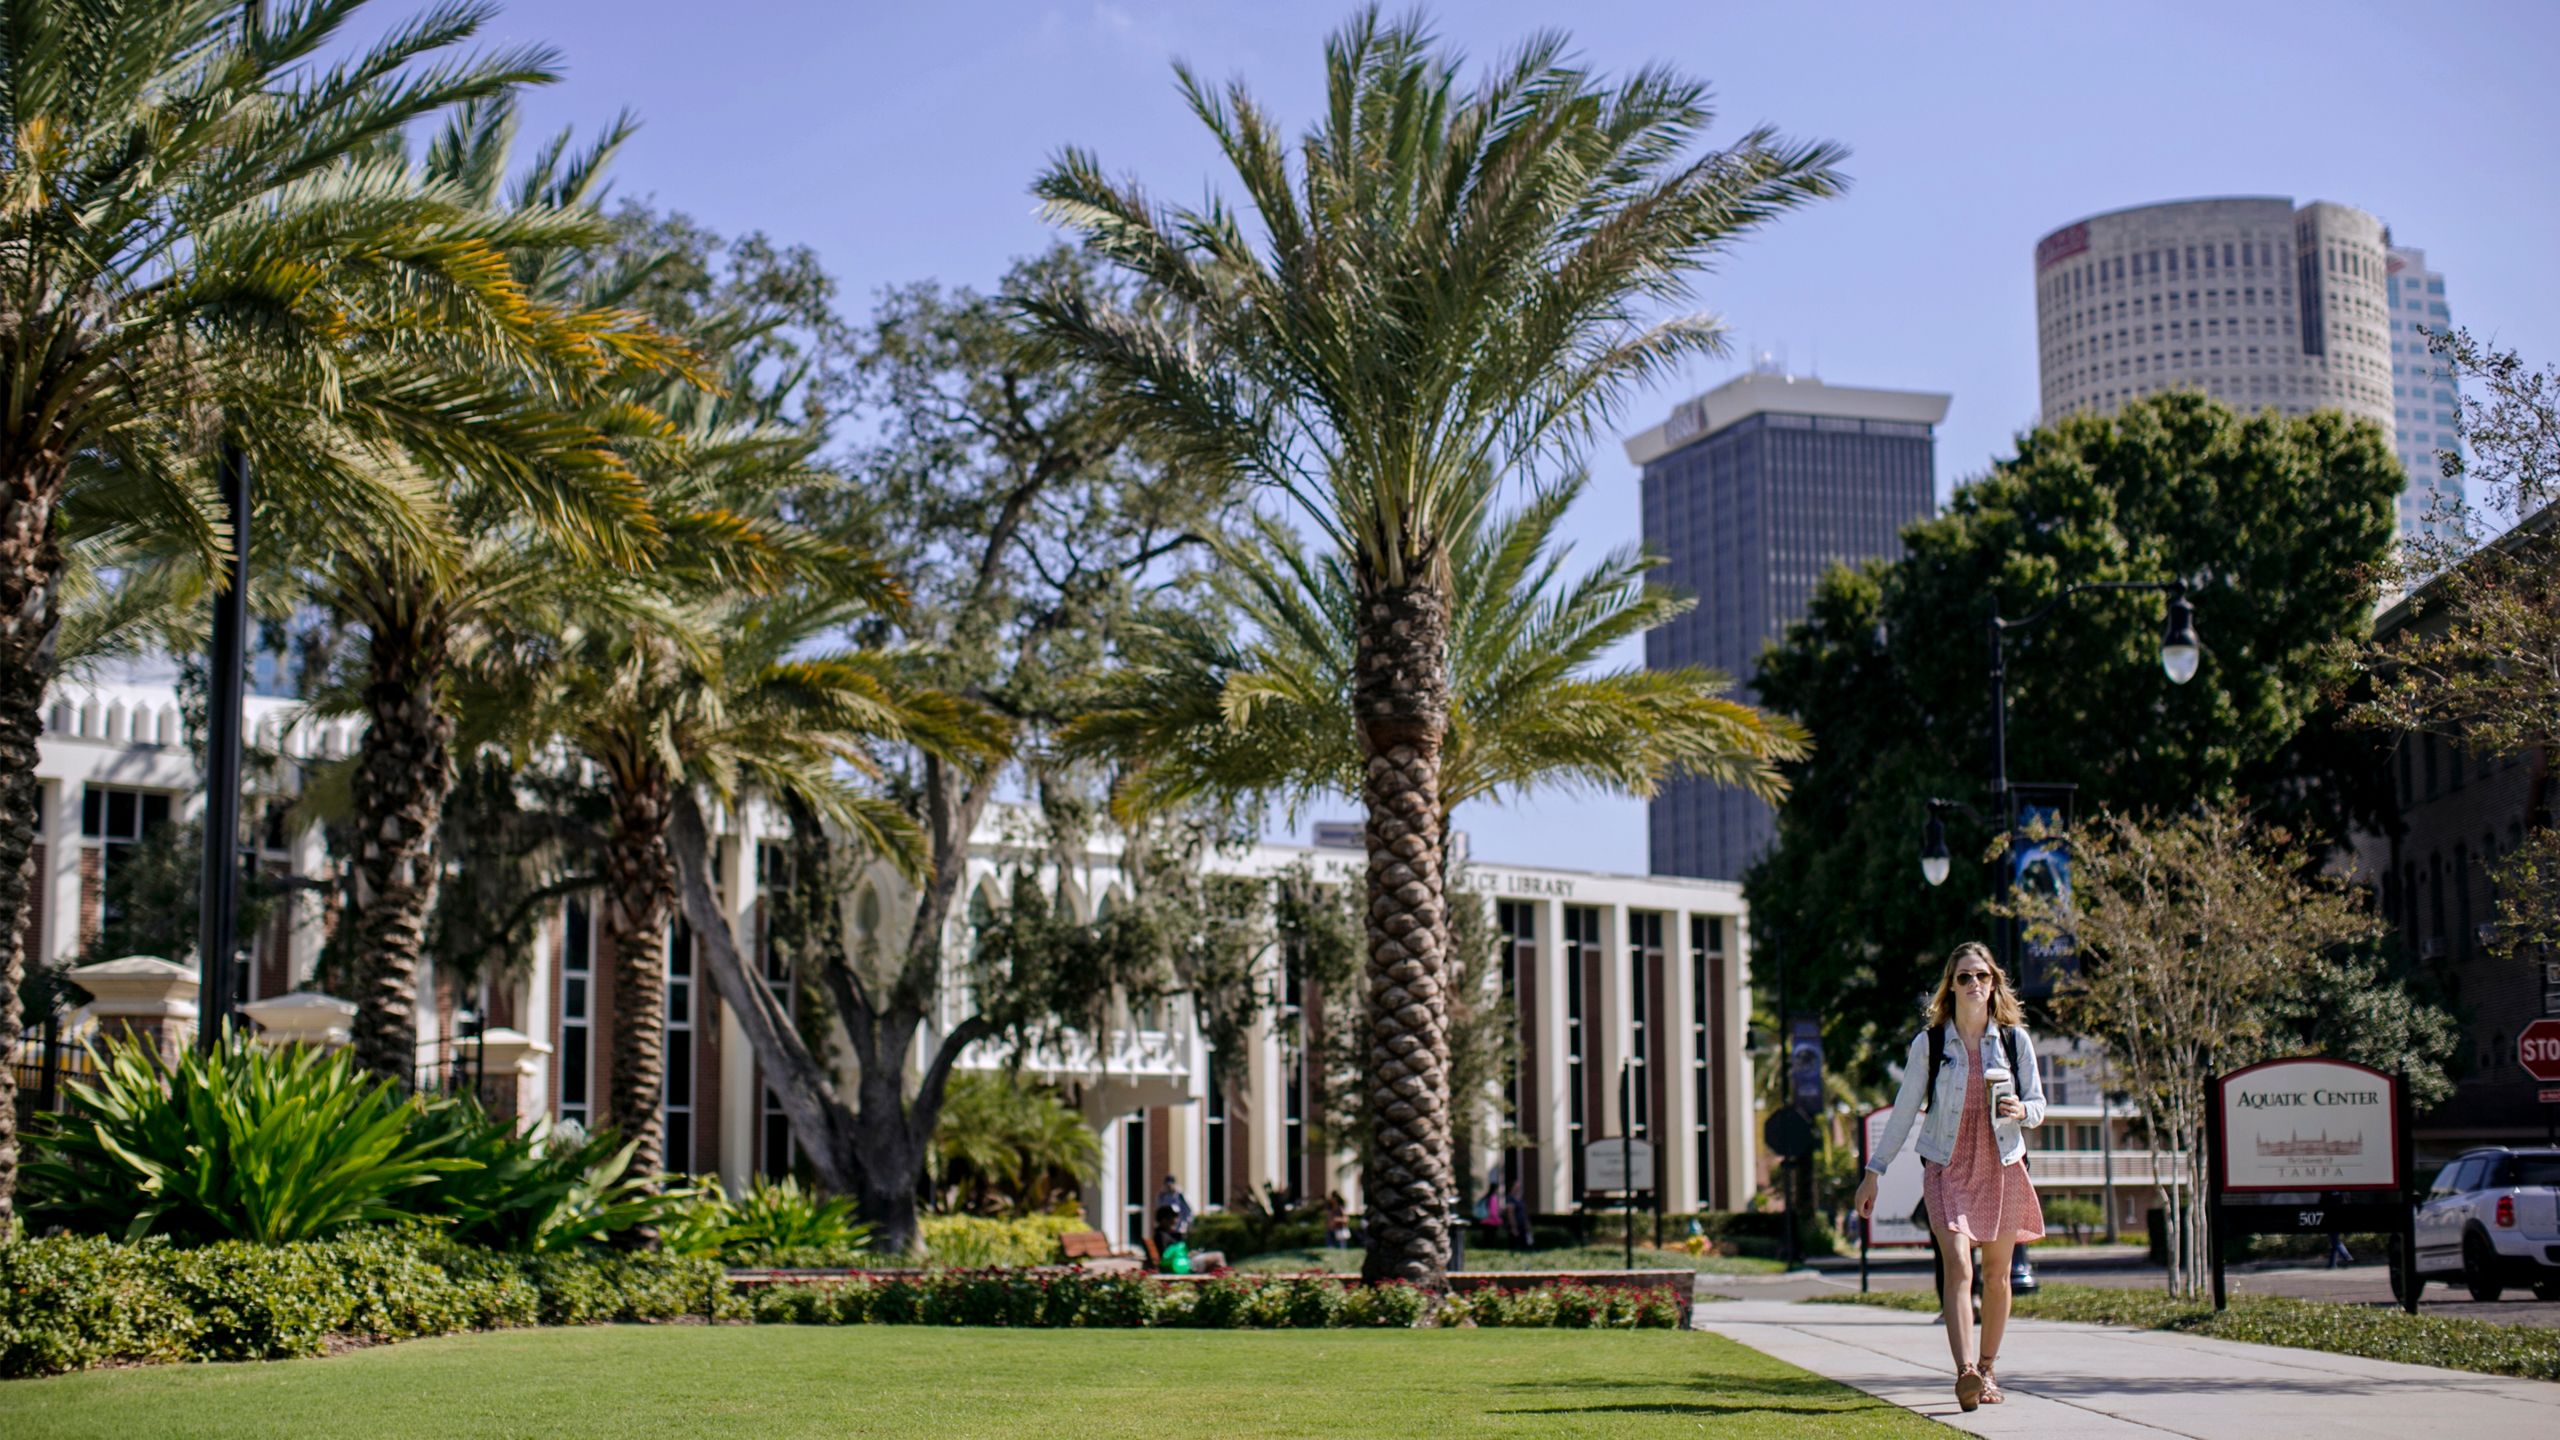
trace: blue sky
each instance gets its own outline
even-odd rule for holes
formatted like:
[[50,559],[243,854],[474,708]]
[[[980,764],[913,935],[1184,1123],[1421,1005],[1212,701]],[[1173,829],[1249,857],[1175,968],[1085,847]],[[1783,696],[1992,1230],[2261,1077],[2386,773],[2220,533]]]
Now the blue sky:
[[[1536,29],[1563,24],[1596,69],[1666,61],[1713,84],[1722,117],[1711,141],[1761,122],[1850,145],[1851,192],[1767,229],[1699,282],[1700,303],[1729,321],[1737,353],[1636,404],[1618,428],[1632,432],[1765,349],[1838,383],[1952,391],[1938,451],[1940,492],[1984,468],[2035,415],[2031,247],[2044,232],[2094,211],[2203,194],[2267,194],[2347,202],[2374,212],[2446,274],[2454,318],[2541,362],[2560,359],[2560,194],[2550,142],[2560,131],[2560,5],[2460,3],[1823,4],[1609,3],[1537,6],[1485,0],[1435,9],[1445,39],[1487,61]],[[820,252],[858,313],[879,286],[927,277],[984,287],[1049,237],[1026,187],[1060,145],[1081,144],[1170,199],[1195,200],[1217,179],[1210,147],[1175,95],[1168,63],[1180,56],[1211,77],[1238,75],[1295,131],[1321,97],[1320,43],[1350,5],[1243,3],[674,3],[670,0],[512,0],[491,38],[557,45],[569,78],[532,98],[531,129],[595,125],[628,106],[645,126],[619,165],[620,185],[730,233],[756,229]],[[1642,806],[1633,801],[1548,796],[1460,815],[1481,856],[1629,871],[1646,867]],[[1570,529],[1587,557],[1636,537],[1634,471],[1608,445]]]

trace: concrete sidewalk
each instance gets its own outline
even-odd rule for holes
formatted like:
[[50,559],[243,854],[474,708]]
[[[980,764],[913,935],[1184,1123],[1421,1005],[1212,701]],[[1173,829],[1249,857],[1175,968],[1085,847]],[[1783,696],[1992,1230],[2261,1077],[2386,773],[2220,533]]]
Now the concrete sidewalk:
[[2304,1434],[2326,1440],[2409,1440],[2413,1436],[2448,1435],[2467,1440],[2545,1439],[2560,1432],[2560,1385],[2168,1333],[2053,1321],[2013,1320],[1998,1365],[2008,1403],[1963,1414],[1953,1400],[1951,1367],[1942,1326],[1930,1317],[1875,1307],[1745,1300],[1699,1304],[1695,1326],[1975,1434],[2054,1440],[2179,1436],[2202,1440],[2265,1440]]

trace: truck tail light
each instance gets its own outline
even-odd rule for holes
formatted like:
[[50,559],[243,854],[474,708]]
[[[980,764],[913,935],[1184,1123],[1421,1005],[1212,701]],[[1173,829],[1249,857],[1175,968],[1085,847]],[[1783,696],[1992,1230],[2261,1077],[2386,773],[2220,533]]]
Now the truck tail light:
[[2501,1195],[2498,1200],[2495,1209],[2495,1223],[2501,1228],[2513,1228],[2515,1224],[2515,1209],[2513,1195]]

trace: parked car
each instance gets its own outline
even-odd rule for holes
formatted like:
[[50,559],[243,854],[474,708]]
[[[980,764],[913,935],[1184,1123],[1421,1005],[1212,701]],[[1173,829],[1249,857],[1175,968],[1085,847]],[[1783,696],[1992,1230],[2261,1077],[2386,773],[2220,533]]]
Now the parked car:
[[[2560,1300],[2560,1149],[2489,1147],[2465,1152],[2440,1172],[2415,1214],[2416,1285],[2437,1281],[2462,1284],[2475,1301],[2495,1301],[2509,1287],[2529,1287],[2539,1300]],[[2395,1298],[2405,1298],[2404,1280],[2395,1254],[2391,1277]]]

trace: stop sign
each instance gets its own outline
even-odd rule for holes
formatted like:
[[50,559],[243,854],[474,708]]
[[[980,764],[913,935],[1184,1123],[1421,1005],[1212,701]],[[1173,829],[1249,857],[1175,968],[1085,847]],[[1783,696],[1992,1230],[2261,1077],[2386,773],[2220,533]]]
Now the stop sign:
[[2521,1065],[2530,1075],[2543,1082],[2560,1082],[2560,1019],[2544,1018],[2533,1021],[2522,1030],[2518,1037],[2518,1058]]

